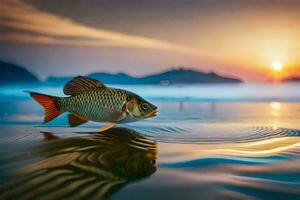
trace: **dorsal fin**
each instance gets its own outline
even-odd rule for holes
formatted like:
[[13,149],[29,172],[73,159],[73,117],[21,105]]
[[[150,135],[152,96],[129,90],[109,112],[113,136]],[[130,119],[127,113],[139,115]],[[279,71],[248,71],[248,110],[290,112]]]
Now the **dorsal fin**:
[[104,84],[97,80],[87,77],[82,76],[78,76],[68,82],[64,87],[64,94],[69,95],[76,95],[84,91],[99,88],[106,88],[106,86]]

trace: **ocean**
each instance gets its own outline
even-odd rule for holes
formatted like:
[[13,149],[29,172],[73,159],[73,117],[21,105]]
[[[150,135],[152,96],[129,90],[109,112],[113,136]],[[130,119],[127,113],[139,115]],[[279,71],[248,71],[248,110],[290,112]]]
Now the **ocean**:
[[97,199],[101,198],[118,199],[239,199],[300,199],[300,83],[262,84],[247,83],[248,84],[184,85],[168,86],[134,85],[115,85],[111,86],[127,89],[138,94],[159,107],[159,113],[157,117],[138,122],[120,125],[103,133],[98,130],[104,124],[91,122],[75,128],[68,128],[65,113],[48,124],[43,124],[43,109],[23,91],[33,91],[54,95],[63,96],[62,87],[42,87],[20,86],[0,88],[0,199]]

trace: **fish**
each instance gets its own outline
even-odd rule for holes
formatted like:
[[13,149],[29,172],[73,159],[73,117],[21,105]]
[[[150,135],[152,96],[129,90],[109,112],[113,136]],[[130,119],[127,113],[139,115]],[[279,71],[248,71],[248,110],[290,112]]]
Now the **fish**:
[[42,106],[45,112],[44,123],[50,122],[64,112],[69,112],[68,119],[69,124],[71,127],[75,127],[90,121],[110,123],[104,127],[103,130],[111,128],[117,124],[133,122],[157,116],[158,114],[158,107],[145,100],[145,99],[134,93],[123,89],[108,87],[103,83],[97,80],[83,76],[77,76],[65,84],[63,91],[67,97],[59,97],[33,92],[29,92],[30,96]]

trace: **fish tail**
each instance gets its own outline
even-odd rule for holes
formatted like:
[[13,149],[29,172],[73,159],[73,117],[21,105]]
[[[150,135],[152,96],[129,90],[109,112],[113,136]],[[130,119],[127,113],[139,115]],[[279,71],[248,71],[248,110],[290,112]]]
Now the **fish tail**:
[[43,106],[45,112],[44,121],[45,123],[49,122],[58,116],[64,112],[57,107],[57,101],[59,98],[60,97],[51,96],[43,94],[33,92],[29,92],[30,96],[42,106]]

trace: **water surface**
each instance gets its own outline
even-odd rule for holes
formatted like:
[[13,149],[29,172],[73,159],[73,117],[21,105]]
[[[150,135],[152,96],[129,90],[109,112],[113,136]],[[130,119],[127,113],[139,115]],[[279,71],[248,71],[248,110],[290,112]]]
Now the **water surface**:
[[300,191],[300,109],[298,84],[274,85],[255,85],[231,85],[177,86],[166,87],[156,86],[123,86],[144,96],[159,107],[160,113],[158,117],[135,123],[123,125],[105,132],[99,132],[100,123],[88,123],[75,129],[67,127],[66,114],[46,125],[42,124],[43,110],[22,91],[31,89],[61,96],[61,88],[2,88],[0,112],[0,171],[1,181],[0,192],[2,199],[97,199],[101,198],[120,199],[288,199],[299,199]]

